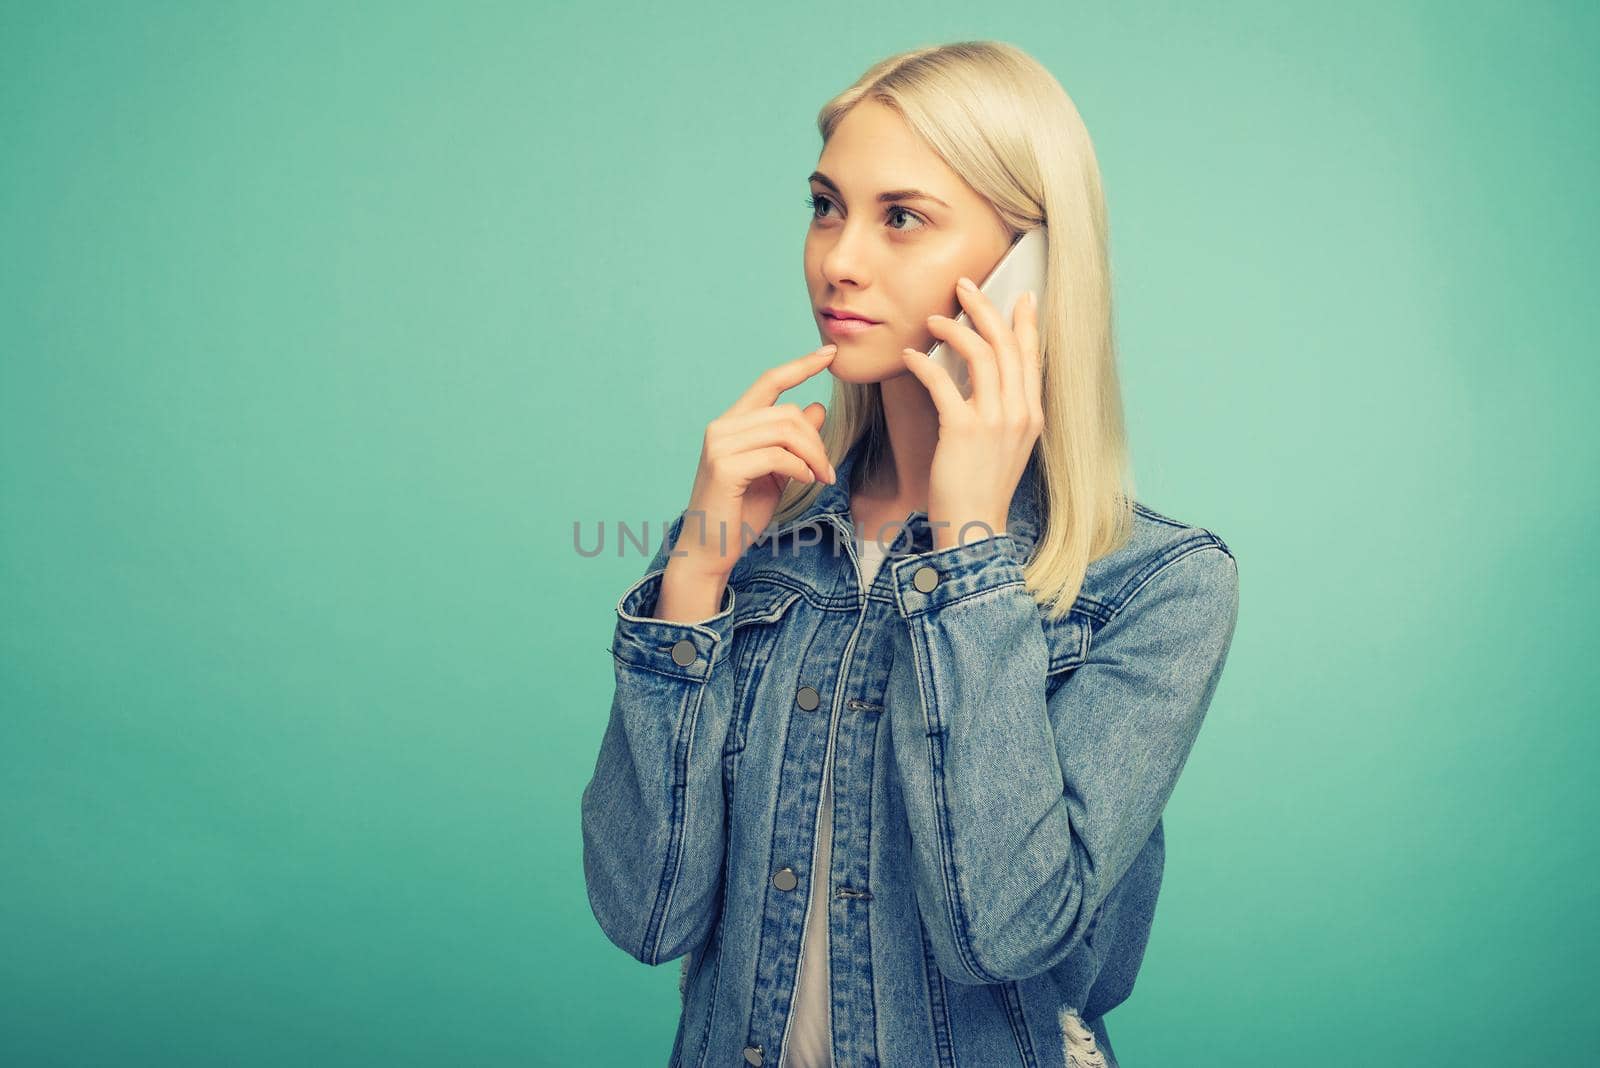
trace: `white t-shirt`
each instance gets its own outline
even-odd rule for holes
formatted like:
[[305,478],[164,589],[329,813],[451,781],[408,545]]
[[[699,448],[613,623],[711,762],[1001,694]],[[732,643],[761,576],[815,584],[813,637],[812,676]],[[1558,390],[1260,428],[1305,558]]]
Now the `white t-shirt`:
[[[832,757],[830,748],[823,771],[816,861],[812,873],[805,937],[796,981],[797,988],[787,1048],[780,1068],[833,1068],[831,1053],[831,1010],[828,932],[832,823],[831,771]],[[867,537],[861,541],[861,583],[863,589],[870,587],[886,555],[886,546],[881,546],[875,538]]]

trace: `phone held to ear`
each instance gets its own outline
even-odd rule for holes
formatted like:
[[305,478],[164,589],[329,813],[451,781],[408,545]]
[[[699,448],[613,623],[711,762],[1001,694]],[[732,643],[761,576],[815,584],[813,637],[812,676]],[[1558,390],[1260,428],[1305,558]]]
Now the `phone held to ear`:
[[[1044,306],[1047,257],[1047,236],[1045,227],[1041,226],[1025,232],[1018,238],[979,286],[998,310],[1004,323],[1010,327],[1016,301],[1028,290],[1034,292],[1039,307]],[[928,353],[928,358],[934,361],[950,375],[963,397],[971,398],[970,380],[966,358],[940,338]],[[954,320],[981,334],[964,309]]]

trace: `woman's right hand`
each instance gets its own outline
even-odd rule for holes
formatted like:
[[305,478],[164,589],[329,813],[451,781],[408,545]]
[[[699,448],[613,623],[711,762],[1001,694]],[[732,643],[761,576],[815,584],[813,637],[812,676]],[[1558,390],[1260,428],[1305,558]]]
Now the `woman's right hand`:
[[769,525],[781,495],[791,479],[835,481],[835,474],[819,432],[826,415],[825,405],[815,402],[802,408],[792,403],[776,404],[779,395],[828,367],[838,348],[831,343],[809,354],[765,370],[729,409],[708,423],[687,514],[674,550],[679,554],[669,557],[668,570],[715,582],[720,603],[720,589],[745,548],[745,526],[757,536]]

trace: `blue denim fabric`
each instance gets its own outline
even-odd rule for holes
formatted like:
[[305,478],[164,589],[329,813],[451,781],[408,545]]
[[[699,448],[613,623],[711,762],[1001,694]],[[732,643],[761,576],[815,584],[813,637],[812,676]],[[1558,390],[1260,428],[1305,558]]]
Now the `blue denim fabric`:
[[753,542],[733,568],[720,612],[697,624],[651,620],[666,563],[686,516],[675,518],[641,579],[619,598],[613,645],[616,689],[594,772],[581,800],[584,869],[591,909],[608,939],[647,965],[683,958],[683,1010],[670,1066],[781,1065],[805,924],[824,758],[832,751],[834,804],[829,927],[833,1057],[838,1068],[1117,1065],[1102,1017],[1130,995],[1150,931],[1164,862],[1162,812],[1199,731],[1232,643],[1238,604],[1237,562],[1219,536],[1136,505],[1132,542],[1093,563],[1069,615],[1052,622],[1024,587],[1022,570],[1040,530],[1036,467],[1031,463],[1013,499],[1005,533],[935,551],[926,513],[913,512],[868,591],[860,588],[848,489],[859,442],[804,514]]

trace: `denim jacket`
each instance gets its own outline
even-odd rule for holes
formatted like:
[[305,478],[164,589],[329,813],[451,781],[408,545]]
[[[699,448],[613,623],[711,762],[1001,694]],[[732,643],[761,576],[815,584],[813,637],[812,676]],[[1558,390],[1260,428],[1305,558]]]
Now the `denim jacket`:
[[936,550],[925,511],[911,512],[868,591],[860,588],[855,534],[847,486],[864,443],[855,444],[803,514],[753,540],[731,572],[720,611],[700,623],[652,620],[664,568],[688,513],[673,519],[644,575],[619,598],[612,647],[616,687],[593,775],[581,797],[583,861],[590,906],[606,937],[637,960],[653,965],[683,957],[682,1010],[669,1067],[781,1066],[804,933],[824,760],[832,759],[833,822],[828,923],[834,1063],[841,1068],[1117,1068],[1103,1016],[1130,995],[1151,927],[1164,861],[1162,813],[1199,730],[1232,642],[1238,603],[1237,562],[1221,538],[1136,504],[1132,541],[1092,563],[1069,615],[1051,621],[1024,586],[1023,568],[1041,528],[1036,457],[1018,484],[1004,532]]

